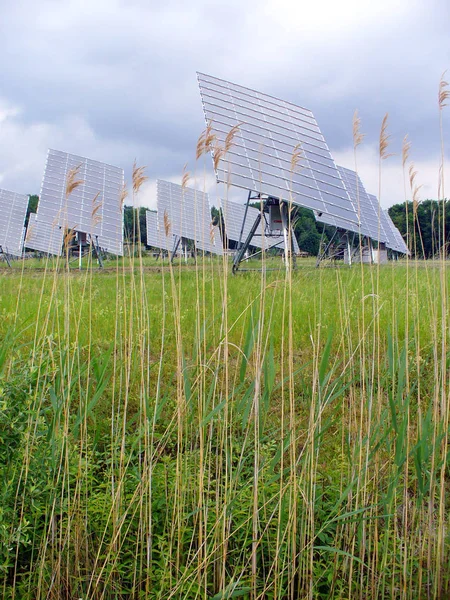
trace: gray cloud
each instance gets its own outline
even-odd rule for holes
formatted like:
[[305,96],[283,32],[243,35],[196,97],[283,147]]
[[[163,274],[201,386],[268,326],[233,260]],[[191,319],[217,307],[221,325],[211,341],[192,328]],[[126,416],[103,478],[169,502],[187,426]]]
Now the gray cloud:
[[0,27],[0,52],[9,59],[3,62],[0,96],[0,135],[9,137],[7,147],[0,151],[0,184],[24,192],[37,192],[48,145],[126,167],[128,179],[133,158],[147,165],[150,177],[173,178],[180,174],[185,161],[193,171],[194,146],[204,124],[195,74],[197,69],[312,108],[332,151],[344,157],[351,146],[351,122],[354,109],[358,107],[368,147],[376,145],[382,116],[389,111],[393,151],[399,152],[402,138],[408,132],[413,142],[415,159],[430,162],[439,152],[437,89],[441,73],[450,64],[449,5],[445,0],[433,0],[427,3],[402,0],[346,0],[340,3],[324,0],[309,2],[286,0],[208,2],[195,0],[188,5],[178,0],[160,3],[154,1],[88,0],[44,0],[38,3],[27,0],[3,6]]

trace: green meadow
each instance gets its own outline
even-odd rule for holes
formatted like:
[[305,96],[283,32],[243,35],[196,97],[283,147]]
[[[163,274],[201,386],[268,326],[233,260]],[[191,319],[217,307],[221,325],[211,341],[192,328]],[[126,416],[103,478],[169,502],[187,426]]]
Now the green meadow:
[[172,265],[143,257],[107,263],[102,271],[88,262],[80,272],[66,263],[24,261],[0,270],[0,560],[1,596],[8,599],[249,598],[445,598],[449,593],[449,335],[448,270],[445,262],[398,261],[387,265],[319,268],[306,259],[287,271],[276,258],[254,264],[268,269],[231,275],[227,264],[218,259]]

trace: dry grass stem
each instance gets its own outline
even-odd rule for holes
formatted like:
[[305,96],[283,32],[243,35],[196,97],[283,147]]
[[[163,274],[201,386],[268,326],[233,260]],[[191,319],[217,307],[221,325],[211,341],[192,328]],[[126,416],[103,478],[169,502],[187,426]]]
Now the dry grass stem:
[[449,84],[448,83],[444,78],[446,73],[446,71],[445,70],[441,77],[441,79],[439,85],[438,99],[439,109],[441,110],[447,105],[446,101],[450,98],[450,91],[447,89]]
[[165,210],[164,213],[164,228],[166,237],[169,237],[171,230],[171,225],[168,213],[167,214],[167,210]]
[[361,144],[365,136],[365,134],[361,133],[361,120],[358,114],[358,110],[355,110],[353,117],[353,122],[352,126],[353,134],[353,140],[354,146],[355,148]]
[[292,153],[291,160],[291,172],[294,172],[298,165],[300,161],[304,156],[304,152],[302,148],[301,143],[298,143],[294,148]]
[[183,190],[186,189],[188,182],[190,178],[190,174],[187,170],[187,164],[185,164],[183,168],[182,183],[182,188]]
[[233,142],[236,135],[237,134],[242,123],[238,123],[231,128],[225,139],[224,150],[227,154],[233,145]]
[[393,154],[387,152],[387,150],[391,136],[387,131],[388,119],[388,113],[386,113],[383,119],[380,133],[379,148],[379,155],[382,161],[384,160],[393,155]]
[[134,161],[132,173],[132,177],[133,193],[137,194],[144,182],[148,180],[148,177],[144,173],[146,168],[145,166],[137,167],[136,161]]
[[98,192],[92,201],[92,214],[91,212],[92,222],[94,227],[102,221],[102,217],[101,214],[98,214],[100,209],[103,205],[103,201],[99,200],[100,192]]
[[128,196],[128,191],[126,183],[124,183],[119,198],[119,209],[122,210],[126,199]]
[[82,165],[81,164],[76,167],[70,170],[67,175],[66,182],[66,187],[65,194],[67,199],[73,191],[84,183],[84,180],[78,179],[77,178],[81,169]]
[[408,140],[408,135],[405,135],[403,139],[402,150],[402,162],[403,168],[406,168],[406,164],[408,161],[411,147],[411,143],[409,139]]

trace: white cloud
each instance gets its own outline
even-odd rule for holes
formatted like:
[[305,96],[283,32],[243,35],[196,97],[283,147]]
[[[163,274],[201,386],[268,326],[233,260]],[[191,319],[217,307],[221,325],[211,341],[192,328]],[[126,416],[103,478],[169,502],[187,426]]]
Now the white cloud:
[[[390,157],[383,161],[381,167],[381,195],[380,191],[380,183],[378,151],[376,145],[363,145],[357,149],[357,170],[365,188],[370,193],[380,197],[383,208],[387,208],[395,204],[405,202],[405,184],[406,186],[406,199],[411,200],[411,193],[408,173],[404,176],[401,158],[399,155]],[[417,172],[416,184],[422,186],[418,194],[421,200],[438,198],[440,156],[437,154],[425,160],[414,161],[414,156],[410,155],[414,163],[414,168]],[[333,156],[336,163],[347,168],[355,170],[355,164],[353,147],[341,151],[333,152]],[[447,165],[444,170],[445,180],[450,182],[450,165]],[[406,167],[409,168],[410,161]],[[446,196],[450,196],[450,192]]]

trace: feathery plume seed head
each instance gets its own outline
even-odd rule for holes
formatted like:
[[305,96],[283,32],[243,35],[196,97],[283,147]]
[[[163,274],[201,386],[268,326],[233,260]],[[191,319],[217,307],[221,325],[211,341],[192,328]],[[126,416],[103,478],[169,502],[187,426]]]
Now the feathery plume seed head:
[[448,83],[444,78],[446,73],[446,71],[444,71],[441,77],[439,85],[438,99],[439,109],[441,110],[447,105],[446,101],[450,98],[450,91],[447,89],[449,84]]
[[353,138],[354,148],[361,144],[365,136],[365,134],[361,133],[361,120],[358,114],[358,110],[355,110],[353,117]]
[[200,135],[197,142],[196,151],[196,160],[197,160],[204,154],[205,150],[205,131],[203,131]]
[[212,150],[213,158],[213,165],[215,170],[217,170],[220,162],[224,154],[224,150],[217,142],[216,144]]
[[186,163],[183,168],[182,183],[182,189],[184,190],[187,186],[190,176],[189,172],[187,170],[187,163]]
[[381,160],[385,160],[390,156],[392,156],[392,154],[386,152],[389,145],[390,133],[389,135],[387,131],[388,117],[388,113],[386,113],[383,119],[380,133],[379,148],[379,155]]
[[413,163],[412,163],[409,168],[409,178],[410,186],[411,190],[413,190],[416,176],[417,176],[417,172]]
[[212,130],[212,122],[210,121],[207,125],[206,129],[201,133],[197,142],[196,153],[196,158],[197,160],[204,154],[211,150],[216,139],[216,137]]
[[169,237],[171,230],[171,225],[168,213],[167,214],[167,210],[165,210],[164,213],[164,228],[166,237]]
[[403,139],[402,150],[402,160],[403,168],[405,168],[408,160],[411,147],[411,143],[408,138],[408,135],[406,134]]
[[207,126],[205,130],[204,144],[205,148],[205,152],[211,151],[211,149],[215,143],[216,141],[216,135],[213,133],[212,128],[212,122],[210,121]]
[[92,214],[91,212],[92,222],[94,227],[99,224],[102,220],[102,216],[98,213],[100,209],[103,205],[103,201],[99,200],[100,193],[99,191],[93,199],[92,204]]
[[68,198],[73,191],[84,183],[82,179],[77,179],[82,166],[81,164],[68,171],[66,181],[66,191],[65,189],[66,198]]
[[121,211],[123,207],[126,199],[128,195],[128,192],[126,183],[124,183],[124,185],[122,187],[119,198],[119,208]]
[[299,163],[301,158],[304,156],[304,152],[301,146],[301,143],[298,143],[294,148],[291,157],[291,172],[293,172],[296,168]]
[[74,227],[70,229],[67,226],[64,231],[64,235],[63,239],[64,247],[67,250],[72,241],[75,237],[77,225],[74,226]]
[[241,123],[238,123],[231,128],[227,135],[225,139],[224,150],[226,154],[231,148],[233,146],[233,142],[234,138],[238,132],[241,125]]
[[146,167],[144,166],[138,168],[135,160],[133,164],[132,176],[133,192],[135,194],[137,194],[143,184],[148,178],[144,174]]

